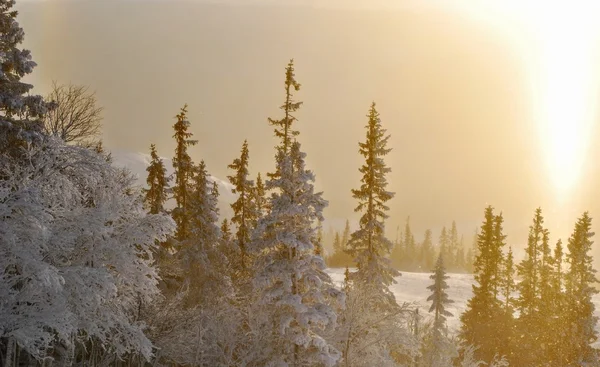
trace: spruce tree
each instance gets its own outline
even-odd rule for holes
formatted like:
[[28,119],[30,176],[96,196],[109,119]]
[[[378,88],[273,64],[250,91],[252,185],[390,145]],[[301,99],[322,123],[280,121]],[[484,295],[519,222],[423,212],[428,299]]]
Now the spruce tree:
[[527,246],[525,250],[526,256],[517,267],[520,280],[517,286],[519,293],[517,304],[519,312],[518,326],[520,338],[518,342],[519,350],[519,362],[528,365],[535,365],[541,363],[545,356],[542,346],[545,341],[542,335],[545,331],[542,325],[548,321],[543,314],[541,290],[542,286],[541,272],[542,268],[542,249],[548,246],[548,230],[543,227],[544,220],[541,209],[537,208],[534,215],[533,223],[530,227]]
[[28,142],[37,142],[41,141],[43,126],[42,117],[49,109],[55,106],[51,103],[44,102],[41,96],[28,94],[34,86],[21,81],[21,79],[32,72],[36,65],[32,58],[29,50],[19,49],[19,45],[24,41],[24,32],[16,20],[18,13],[14,8],[15,0],[0,0],[0,48],[2,52],[0,56],[0,64],[1,68],[0,81],[0,155],[19,155]]
[[350,239],[350,226],[349,221],[350,220],[346,219],[344,230],[341,239],[341,243],[342,249],[346,250],[349,241]]
[[591,239],[594,234],[591,230],[591,218],[586,211],[577,222],[573,233],[569,239],[567,247],[569,251],[566,257],[569,267],[565,278],[566,300],[565,316],[567,336],[563,341],[565,349],[567,366],[595,365],[598,361],[597,351],[591,346],[597,339],[597,333],[595,329],[598,319],[594,314],[595,307],[591,297],[599,292],[592,286],[599,281],[595,276],[596,270],[592,268],[593,259],[590,253],[593,242]]
[[448,232],[445,226],[444,226],[440,234],[438,247],[439,245],[439,254],[441,254],[443,258],[449,258],[450,256],[450,237]]
[[231,292],[230,280],[225,269],[221,268],[228,263],[218,245],[221,238],[220,229],[218,224],[219,214],[217,205],[218,199],[218,192],[216,183],[209,180],[209,176],[205,164],[202,160],[199,165],[194,168],[195,173],[191,195],[188,202],[190,219],[189,226],[189,235],[182,243],[177,255],[182,265],[184,281],[184,288],[188,290],[186,302],[187,306],[192,307],[218,301]]
[[474,346],[478,348],[474,353],[478,360],[492,361],[495,355],[504,349],[502,330],[499,330],[498,325],[504,313],[501,302],[496,296],[498,288],[497,283],[501,263],[497,252],[499,243],[503,242],[503,237],[501,229],[501,222],[494,213],[492,207],[488,206],[485,210],[484,219],[478,238],[477,247],[477,256],[474,263],[474,272],[473,297],[468,300],[466,310],[461,316],[461,328],[459,336],[463,343],[463,347]]
[[514,292],[516,286],[514,277],[515,271],[514,258],[511,246],[509,249],[503,265],[501,276],[502,280],[502,295],[504,302],[504,309],[507,314],[512,316],[514,309],[514,305],[515,301],[512,297],[512,293]]
[[403,239],[404,247],[404,252],[403,267],[409,271],[414,271],[417,267],[417,255],[416,246],[413,233],[410,227],[410,217],[407,217],[404,234],[404,241]]
[[236,236],[236,241],[240,251],[240,258],[238,264],[240,272],[245,274],[249,265],[249,261],[247,247],[251,238],[251,233],[257,221],[259,215],[254,198],[255,193],[254,182],[248,179],[249,174],[248,170],[249,158],[249,151],[247,141],[243,142],[240,157],[235,159],[227,168],[235,170],[235,174],[227,177],[233,186],[232,193],[237,194],[237,198],[235,202],[231,204],[234,214],[231,220],[237,227]]
[[254,199],[255,207],[257,212],[257,216],[256,221],[261,218],[267,213],[268,209],[268,204],[266,196],[266,190],[260,173],[258,173],[254,189]]
[[454,271],[458,270],[457,262],[457,258],[459,247],[459,240],[457,228],[455,220],[453,221],[449,233],[449,241],[448,258],[445,258],[448,269]]
[[323,238],[322,221],[323,220],[318,220],[317,231],[316,235],[315,244],[314,254],[323,258],[324,258]]
[[465,256],[465,271],[470,274],[471,273],[473,272],[473,261],[474,263],[473,249],[471,248],[469,248]]
[[503,262],[501,272],[501,293],[503,304],[504,314],[498,327],[503,333],[503,340],[505,341],[504,348],[501,352],[510,361],[514,361],[516,357],[515,354],[515,338],[516,332],[515,328],[514,311],[515,300],[512,296],[516,286],[514,277],[515,275],[515,268],[513,252],[510,246],[508,252]]
[[506,245],[505,241],[506,237],[503,233],[503,222],[504,222],[502,213],[501,213],[495,217],[494,222],[494,240],[490,255],[491,255],[489,260],[494,270],[494,273],[492,278],[493,282],[494,297],[498,300],[501,285],[502,281],[501,272],[504,261],[502,248]]
[[551,316],[548,327],[546,329],[549,337],[547,357],[551,367],[567,366],[567,353],[565,353],[565,346],[563,342],[567,336],[566,308],[567,304],[565,296],[564,285],[565,276],[563,264],[564,257],[562,241],[558,240],[555,247],[552,260],[551,289],[552,289]]
[[357,287],[373,288],[379,295],[372,301],[383,309],[394,310],[397,306],[393,293],[389,290],[389,286],[395,282],[394,277],[400,274],[390,266],[390,260],[385,256],[390,254],[392,243],[385,236],[385,219],[389,218],[386,213],[389,209],[386,202],[393,198],[394,193],[386,191],[387,182],[386,175],[392,170],[386,166],[382,158],[392,150],[387,145],[389,138],[382,126],[374,101],[369,109],[366,139],[365,143],[359,143],[361,155],[365,156],[365,163],[359,170],[363,175],[360,188],[352,190],[353,197],[360,202],[354,211],[363,212],[359,225],[359,229],[352,233],[348,246],[352,255],[356,257],[357,269],[355,283]]
[[334,254],[343,253],[344,251],[342,240],[341,240],[339,232],[336,232],[335,235],[333,244],[333,248]]
[[184,106],[176,117],[177,121],[173,126],[175,132],[173,136],[176,143],[175,155],[172,161],[174,169],[175,182],[173,188],[173,195],[176,202],[176,207],[172,212],[173,218],[177,224],[176,239],[182,242],[189,234],[189,226],[191,219],[189,211],[189,205],[194,167],[192,160],[187,151],[188,147],[192,146],[197,144],[197,140],[191,140],[193,134],[188,131],[190,123],[187,119],[187,105]]
[[275,126],[275,135],[281,140],[276,149],[276,169],[266,184],[266,190],[273,190],[269,200],[270,211],[258,221],[250,248],[256,256],[257,269],[254,279],[259,324],[256,331],[261,334],[265,344],[257,346],[251,362],[258,365],[299,366],[318,365],[335,366],[341,354],[323,338],[324,331],[335,325],[336,316],[331,305],[330,295],[338,295],[329,276],[324,270],[324,263],[320,257],[314,255],[315,223],[323,219],[322,212],[327,203],[322,197],[322,193],[314,193],[314,174],[305,168],[305,156],[295,138],[299,134],[292,129],[296,118],[292,115],[302,104],[293,100],[292,92],[301,88],[294,76],[293,60],[286,69],[285,91],[286,95],[282,108],[285,116],[279,120],[269,119],[270,124]]
[[446,292],[449,287],[445,281],[450,278],[446,274],[442,255],[440,254],[437,259],[433,273],[430,277],[434,281],[433,284],[427,287],[432,293],[426,300],[432,302],[429,312],[434,312],[434,318],[430,336],[424,357],[428,366],[445,367],[451,367],[453,358],[456,357],[454,347],[448,338],[447,333],[446,317],[454,316],[446,310],[446,306],[454,302],[450,300]]
[[433,269],[434,265],[434,256],[435,256],[433,247],[432,232],[431,230],[427,229],[424,236],[424,240],[421,246],[421,250],[422,268],[426,271]]
[[167,199],[168,181],[166,174],[166,169],[162,160],[158,155],[154,144],[151,144],[150,148],[151,160],[150,164],[146,170],[148,172],[147,181],[148,189],[144,189],[145,196],[144,199],[145,204],[150,214],[157,214],[165,212],[164,205]]
[[388,286],[395,283],[394,277],[401,274],[391,266],[388,257],[393,244],[385,237],[385,222],[389,208],[385,205],[395,194],[386,190],[387,183],[386,174],[392,170],[386,166],[383,158],[392,150],[386,147],[389,137],[382,125],[374,102],[369,110],[365,143],[359,143],[359,151],[366,161],[359,170],[362,175],[360,188],[352,190],[353,197],[359,202],[355,210],[362,213],[359,223],[359,229],[352,233],[348,246],[350,253],[356,260],[357,271],[352,274],[352,291],[348,297],[352,305],[344,313],[357,315],[352,325],[343,325],[346,329],[343,355],[347,365],[366,356],[371,356],[370,363],[391,359],[391,354],[398,340],[388,340],[384,337],[388,332],[395,333],[403,330],[396,325],[394,319],[401,310]]

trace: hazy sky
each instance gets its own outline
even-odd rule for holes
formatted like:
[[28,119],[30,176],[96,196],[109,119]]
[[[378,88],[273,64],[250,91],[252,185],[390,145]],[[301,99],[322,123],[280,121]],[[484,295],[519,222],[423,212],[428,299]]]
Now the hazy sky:
[[[455,218],[469,244],[487,203],[504,212],[509,244],[523,244],[535,208],[540,205],[545,210],[553,241],[568,234],[581,211],[589,209],[593,217],[599,212],[596,188],[598,184],[598,150],[593,148],[581,158],[586,172],[569,193],[558,196],[550,182],[535,121],[531,73],[535,68],[530,51],[537,48],[526,29],[508,24],[507,28],[461,11],[438,7],[415,7],[405,0],[400,7],[371,9],[343,8],[340,1],[329,1],[331,7],[283,6],[284,1],[243,2],[153,1],[68,1],[44,1],[17,4],[28,47],[39,65],[31,79],[39,93],[45,93],[52,80],[88,85],[96,91],[100,104],[104,106],[104,143],[109,149],[146,153],[151,142],[156,144],[160,154],[169,157],[173,154],[172,127],[178,109],[188,102],[192,131],[200,143],[191,150],[195,160],[204,159],[211,174],[223,178],[230,173],[226,167],[238,154],[244,138],[249,140],[252,173],[272,171],[275,140],[266,117],[279,118],[283,94],[284,69],[290,57],[296,60],[296,77],[303,87],[296,97],[305,104],[298,114],[299,139],[308,155],[308,165],[317,175],[317,186],[331,203],[325,214],[335,224],[347,218],[357,219],[350,190],[359,186],[358,166],[362,163],[357,144],[364,139],[367,110],[372,100],[376,102],[393,149],[386,161],[393,171],[388,180],[396,196],[391,203],[390,235],[409,214],[418,239],[427,227],[437,232]],[[320,2],[304,0],[304,5]]]

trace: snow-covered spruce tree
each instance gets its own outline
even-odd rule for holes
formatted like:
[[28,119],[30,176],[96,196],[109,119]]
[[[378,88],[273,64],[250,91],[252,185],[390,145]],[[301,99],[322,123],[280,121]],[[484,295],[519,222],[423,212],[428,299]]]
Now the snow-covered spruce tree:
[[22,82],[21,78],[32,72],[36,65],[32,60],[30,51],[17,48],[24,41],[24,32],[16,20],[17,11],[13,9],[15,0],[0,0],[0,50],[0,94],[0,155],[8,154],[13,155],[21,152],[21,148],[25,147],[27,142],[41,140],[43,127],[42,116],[54,105],[44,102],[41,96],[27,94],[34,86]]
[[315,255],[324,258],[323,236],[322,224],[323,220],[318,220],[316,237],[314,241],[314,248],[315,246],[314,253]]
[[357,271],[352,274],[352,288],[348,295],[348,303],[343,315],[344,323],[341,327],[340,345],[343,351],[342,366],[365,366],[369,365],[390,366],[395,364],[394,358],[403,358],[406,353],[412,353],[414,345],[412,338],[401,324],[404,308],[399,307],[389,286],[395,282],[394,277],[401,275],[391,265],[388,257],[393,244],[385,236],[385,221],[388,209],[386,203],[395,195],[387,190],[386,174],[391,171],[385,164],[383,158],[391,150],[386,147],[389,137],[383,128],[374,102],[369,111],[366,138],[365,143],[359,143],[361,153],[365,158],[365,163],[359,170],[363,175],[360,188],[352,190],[353,196],[359,203],[355,210],[363,213],[359,223],[359,229],[352,233],[348,246],[348,251],[356,260]]
[[[174,231],[174,222],[164,214],[149,215],[144,211],[142,194],[133,188],[134,178],[127,172],[109,165],[104,156],[82,147],[68,146],[54,139],[49,139],[24,152],[28,165],[13,165],[8,172],[3,164],[1,175],[8,177],[0,182],[0,339],[7,348],[1,354],[9,358],[16,346],[37,360],[48,357],[70,366],[76,348],[82,351],[92,340],[97,348],[96,358],[140,354],[147,358],[151,357],[152,345],[144,334],[144,325],[138,321],[139,302],[152,302],[158,294],[156,270],[152,266],[152,248]],[[79,354],[82,363],[87,364],[89,354]]]
[[285,115],[281,120],[269,119],[270,124],[275,126],[275,135],[282,140],[276,148],[276,171],[266,183],[266,189],[273,191],[269,200],[270,211],[257,223],[250,249],[256,256],[254,283],[256,300],[254,307],[255,312],[251,326],[255,345],[246,356],[246,363],[253,365],[282,366],[334,366],[339,358],[339,353],[323,336],[326,330],[335,327],[336,315],[331,305],[333,298],[343,302],[343,294],[335,289],[330,278],[324,270],[325,265],[321,257],[314,255],[315,223],[322,218],[322,210],[327,204],[320,193],[314,193],[314,174],[305,168],[305,153],[301,152],[299,143],[293,139],[299,133],[293,130],[293,123],[297,120],[292,114],[302,104],[293,100],[292,90],[299,90],[300,84],[295,80],[293,60],[286,67],[285,92],[285,102],[281,107]]
[[569,263],[569,269],[565,277],[566,301],[565,317],[567,334],[563,342],[567,366],[588,366],[597,365],[598,361],[597,351],[590,345],[597,340],[597,333],[595,329],[598,319],[594,314],[595,307],[591,299],[598,291],[592,285],[598,281],[595,274],[596,270],[592,268],[593,260],[590,253],[593,242],[591,239],[594,234],[591,230],[591,218],[586,211],[577,222],[573,233],[569,239],[568,246],[567,262]]
[[162,160],[158,155],[155,145],[151,144],[150,149],[151,161],[146,170],[148,172],[147,181],[148,189],[144,189],[143,191],[145,195],[144,200],[146,206],[150,214],[157,214],[165,212],[164,206],[167,199],[168,182],[168,178],[166,175],[166,169]]
[[275,190],[270,198],[271,212],[258,222],[251,248],[257,257],[254,283],[257,295],[257,309],[263,310],[254,321],[253,329],[263,335],[262,345],[258,345],[249,356],[253,365],[293,366],[311,366],[315,365],[334,366],[339,358],[339,352],[321,336],[327,328],[335,327],[336,315],[330,305],[332,296],[341,297],[341,292],[335,290],[330,278],[324,271],[324,263],[321,257],[314,254],[315,222],[322,218],[322,211],[327,203],[313,188],[314,175],[304,167],[305,154],[301,152],[299,143],[293,143],[287,156],[281,148],[278,154],[278,177],[267,181],[266,189]]
[[247,141],[244,141],[242,148],[240,157],[235,159],[227,168],[235,170],[235,174],[227,177],[233,186],[232,193],[237,194],[237,198],[235,202],[231,204],[234,214],[231,220],[237,227],[236,236],[236,241],[240,251],[240,257],[236,263],[236,273],[243,274],[247,274],[249,265],[249,260],[247,247],[251,239],[251,233],[255,226],[259,215],[253,195],[256,190],[253,181],[248,179],[249,174],[248,170],[249,158],[249,151]]
[[446,305],[455,302],[450,300],[446,292],[448,288],[446,281],[449,277],[446,274],[442,255],[440,254],[437,259],[434,271],[430,278],[435,282],[426,288],[433,292],[426,300],[432,302],[429,312],[434,312],[434,318],[430,336],[427,341],[423,358],[427,366],[445,367],[449,367],[453,366],[453,359],[458,356],[457,350],[453,343],[449,339],[447,333],[446,317],[450,317],[453,315],[446,310]]
[[503,243],[503,238],[499,216],[494,215],[492,206],[488,206],[485,210],[484,219],[478,238],[477,247],[477,256],[474,263],[474,272],[475,284],[473,284],[473,296],[467,303],[467,308],[460,318],[461,322],[460,338],[463,346],[461,353],[463,359],[468,346],[475,346],[474,354],[477,360],[490,361],[505,348],[503,341],[505,340],[502,331],[497,326],[504,313],[501,302],[496,295],[500,288],[497,275],[500,274],[500,267],[502,263],[501,248],[499,244]]
[[176,142],[175,154],[172,161],[175,179],[174,185],[172,189],[174,198],[176,202],[176,207],[172,210],[172,215],[177,225],[176,240],[181,241],[188,237],[191,218],[189,211],[189,197],[192,191],[191,187],[194,170],[194,164],[187,151],[188,147],[192,146],[197,144],[197,140],[191,140],[193,134],[188,131],[190,123],[187,119],[187,105],[184,106],[176,117],[177,122],[173,125],[174,133],[173,137]]

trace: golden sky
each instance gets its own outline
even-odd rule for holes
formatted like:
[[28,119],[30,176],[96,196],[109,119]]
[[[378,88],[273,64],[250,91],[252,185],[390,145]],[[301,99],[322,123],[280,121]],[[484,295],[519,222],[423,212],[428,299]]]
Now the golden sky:
[[[73,2],[48,1],[19,3],[20,21],[26,32],[26,44],[39,66],[31,79],[39,93],[45,93],[52,80],[90,85],[104,108],[104,142],[109,149],[147,152],[150,143],[155,143],[161,155],[170,157],[174,149],[171,126],[180,107],[188,102],[193,132],[200,143],[191,151],[196,160],[204,159],[211,174],[223,178],[229,173],[226,167],[238,154],[243,140],[249,139],[252,173],[272,171],[275,140],[266,117],[280,117],[278,106],[282,103],[284,68],[290,57],[296,59],[296,76],[303,87],[296,97],[305,104],[298,114],[299,139],[308,155],[308,164],[317,174],[317,186],[331,203],[325,214],[332,223],[358,219],[349,190],[359,185],[358,141],[364,139],[365,116],[371,101],[376,101],[393,150],[386,161],[393,170],[389,178],[390,189],[396,192],[387,229],[392,235],[409,214],[418,239],[427,227],[437,234],[455,218],[468,243],[488,203],[504,212],[509,244],[523,244],[535,207],[544,208],[553,241],[568,235],[577,217],[586,209],[595,217],[600,211],[596,189],[599,183],[598,149],[593,143],[576,158],[582,172],[568,190],[558,192],[553,182],[558,173],[548,170],[548,153],[540,123],[538,62],[554,54],[539,54],[540,44],[526,17],[516,21],[491,13],[475,15],[467,8],[408,6],[372,9],[273,5],[207,4],[196,1],[97,1]],[[600,137],[593,125],[586,133],[592,142]],[[598,91],[597,79],[590,75],[594,92]],[[570,71],[566,70],[560,75],[570,81]],[[565,45],[578,40],[566,38]]]

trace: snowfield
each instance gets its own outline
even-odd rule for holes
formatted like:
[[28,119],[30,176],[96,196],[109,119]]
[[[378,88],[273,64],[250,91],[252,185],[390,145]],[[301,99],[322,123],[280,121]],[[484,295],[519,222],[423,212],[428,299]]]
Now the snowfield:
[[[431,292],[426,287],[434,283],[429,277],[432,273],[420,273],[402,272],[402,276],[394,278],[398,282],[390,287],[395,295],[398,303],[407,302],[413,303],[419,307],[421,315],[427,315],[431,303],[426,301]],[[449,329],[454,332],[458,331],[460,324],[460,316],[466,308],[467,301],[471,298],[472,294],[473,274],[458,274],[448,273],[449,278],[447,281],[449,287],[447,291],[449,298],[455,302],[445,308],[454,315],[447,318]],[[328,268],[327,271],[336,285],[342,285],[344,278],[344,273],[345,269],[337,268]],[[600,294],[594,296],[592,300],[595,306],[595,316],[600,317]],[[600,341],[594,343],[594,347],[600,348]],[[597,322],[596,329],[600,334],[600,326]]]

